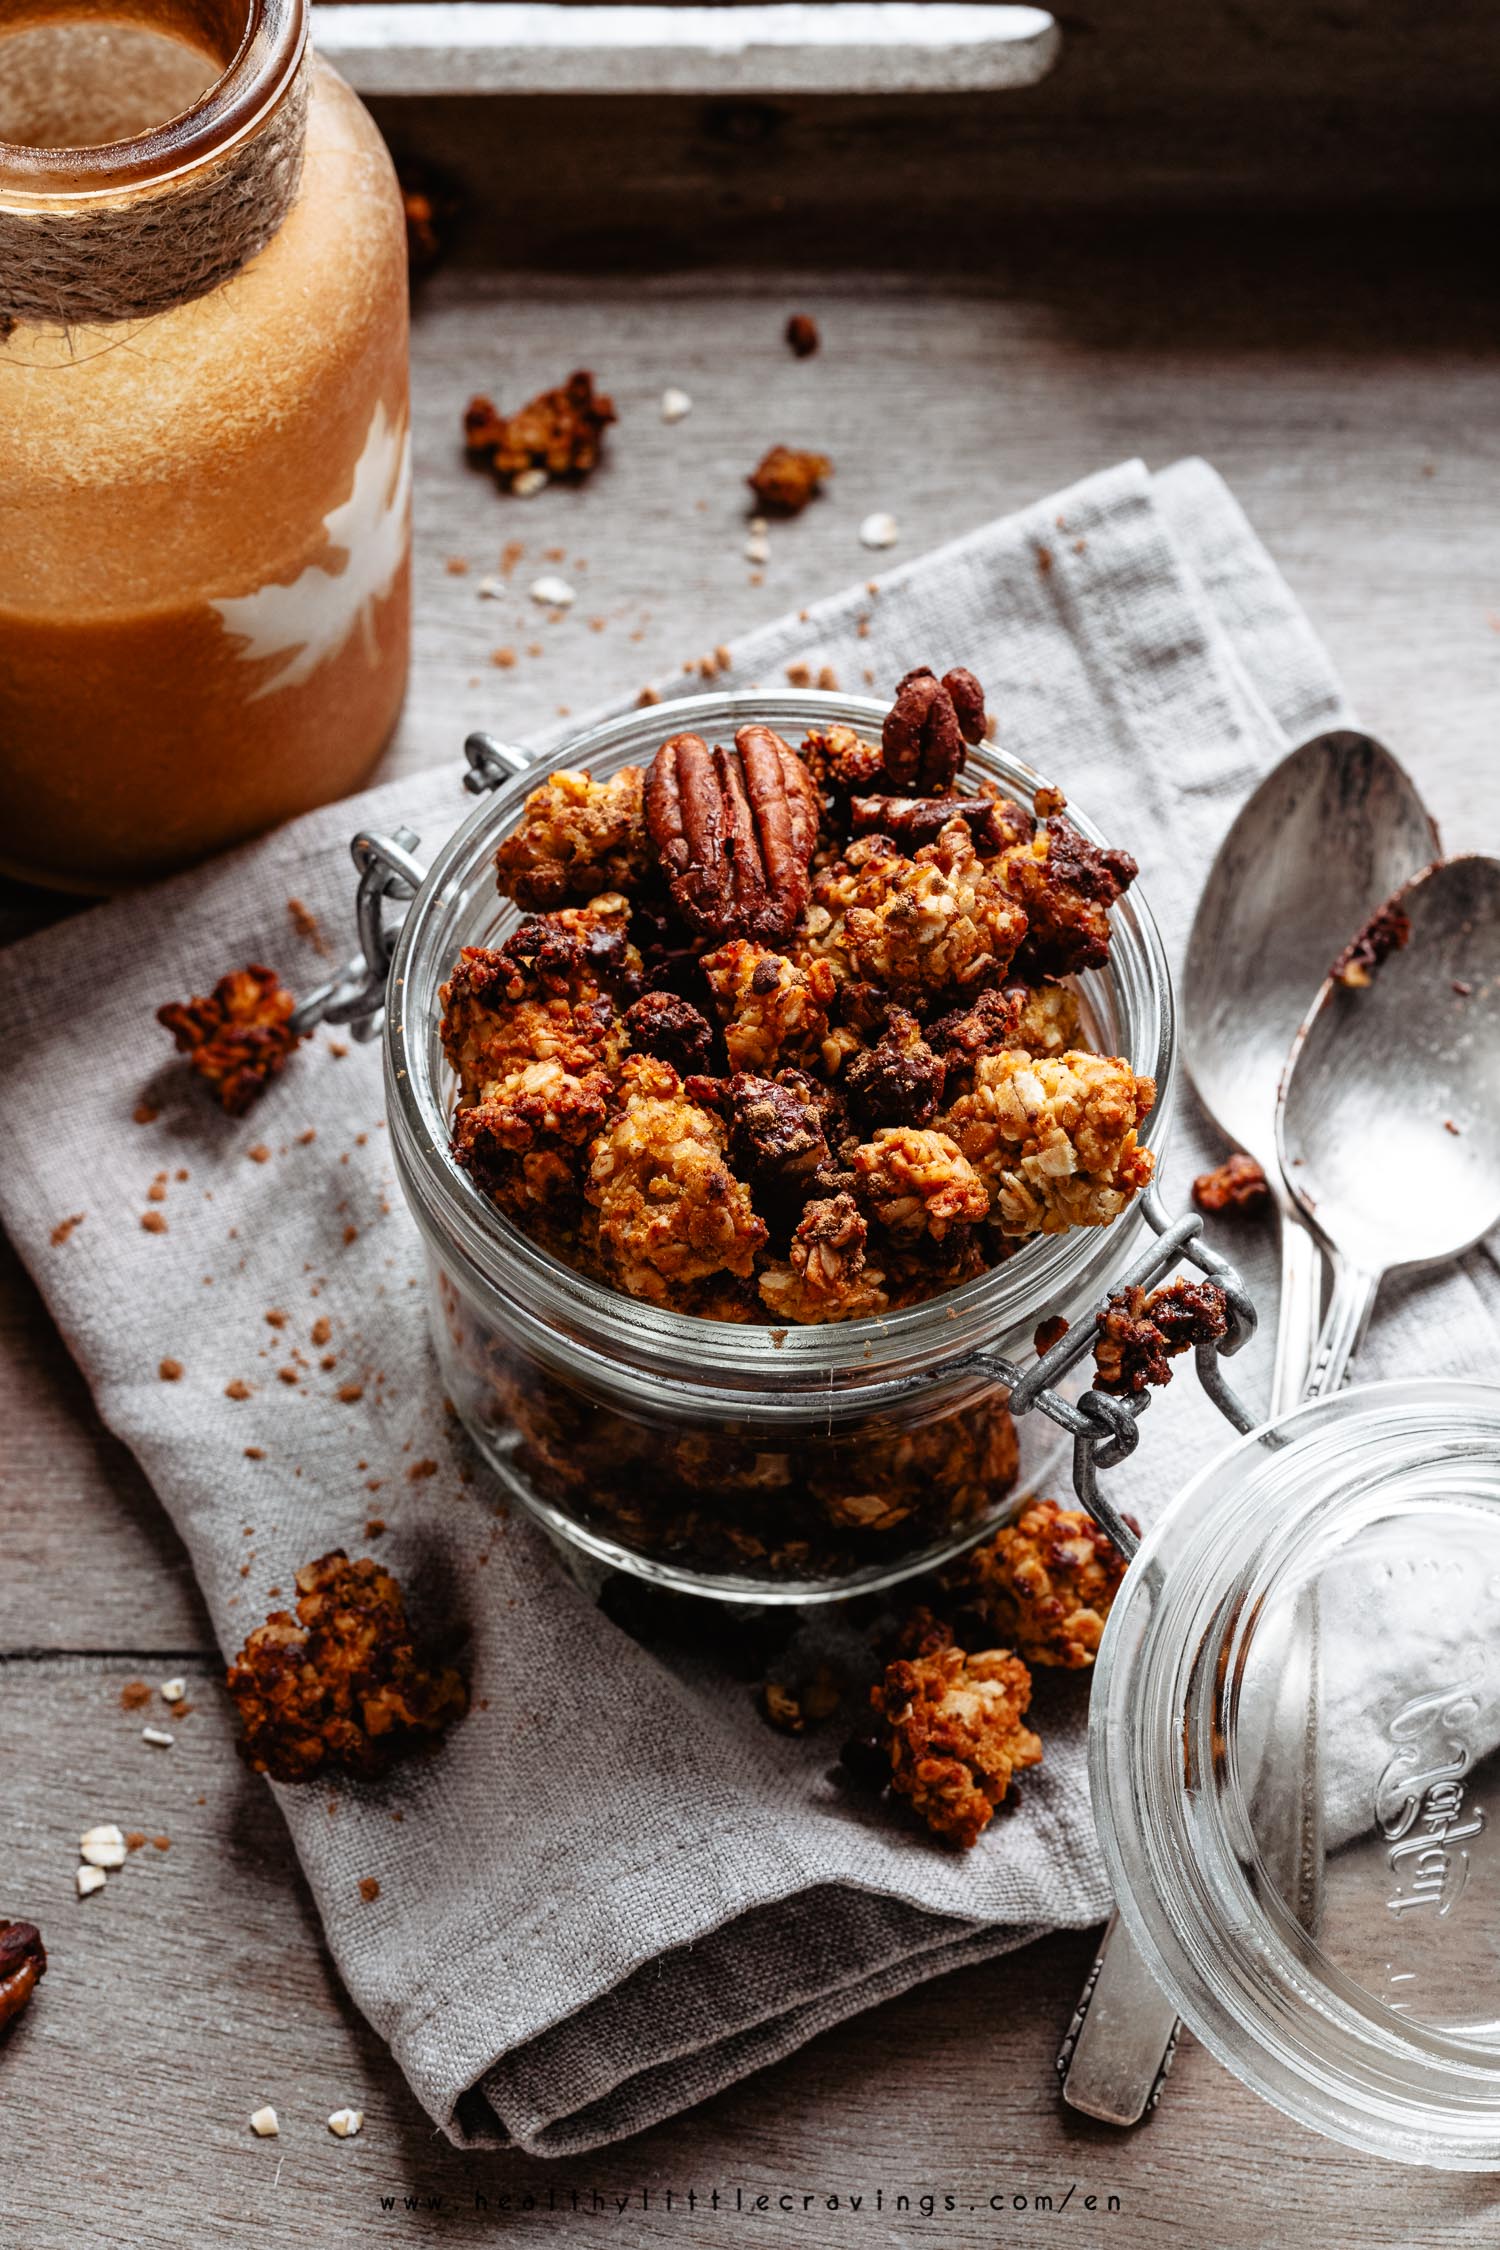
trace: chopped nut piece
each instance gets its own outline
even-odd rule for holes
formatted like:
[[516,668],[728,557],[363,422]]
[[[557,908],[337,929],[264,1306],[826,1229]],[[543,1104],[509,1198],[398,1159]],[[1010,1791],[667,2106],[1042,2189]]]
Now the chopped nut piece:
[[275,2108],[268,2104],[263,2106],[253,2113],[249,2120],[250,2129],[258,2137],[275,2137],[279,2135],[279,2122]]
[[1014,1649],[1028,1664],[1067,1668],[1085,1668],[1094,1662],[1109,1611],[1126,1571],[1125,1559],[1087,1514],[1049,1499],[1030,1503],[1013,1523],[963,1558],[944,1578],[945,1588],[982,1617],[988,1631]]
[[80,1855],[88,1866],[105,1869],[116,1869],[124,1865],[126,1854],[126,1842],[122,1831],[114,1824],[106,1824],[85,1831],[80,1841]]
[[363,2129],[364,2111],[346,2106],[331,2113],[327,2121],[329,2131],[339,2138],[355,2137]]
[[1062,1232],[1075,1225],[1101,1225],[1112,1221],[1151,1176],[1154,1159],[1138,1145],[1137,1130],[1155,1102],[1155,1083],[1135,1075],[1124,1061],[1075,1051],[1047,1058],[1007,1050],[977,1060],[972,1091],[953,1102],[938,1120],[989,1186],[991,1220],[1009,1237]]
[[1217,1169],[1195,1177],[1191,1190],[1193,1202],[1205,1213],[1255,1215],[1269,1208],[1271,1200],[1270,1188],[1263,1169],[1254,1158],[1236,1151]]
[[892,548],[898,542],[900,535],[897,519],[889,512],[877,511],[865,516],[859,527],[859,541],[866,549],[881,550]]
[[307,1781],[334,1767],[370,1778],[385,1770],[393,1758],[436,1735],[467,1709],[467,1690],[455,1669],[426,1670],[417,1658],[398,1581],[369,1557],[352,1561],[337,1549],[297,1571],[297,1617],[278,1609],[253,1631],[226,1676],[244,1728],[239,1752],[251,1768],[285,1782]]
[[152,1726],[147,1726],[142,1731],[142,1740],[149,1745],[163,1748],[173,1746],[174,1738],[170,1733]]
[[[192,1068],[213,1090],[222,1108],[230,1115],[242,1115],[283,1068],[304,1034],[293,1033],[289,1027],[296,1003],[271,969],[252,963],[221,978],[210,997],[195,996],[186,1002],[167,1004],[157,1010],[157,1019],[173,1034],[178,1050],[189,1056]],[[155,1231],[166,1231],[164,1221]]]
[[529,589],[530,598],[539,605],[561,608],[569,607],[576,598],[575,590],[569,582],[557,575],[548,575],[539,578],[533,582]]
[[692,410],[692,399],[686,391],[669,385],[662,393],[660,404],[661,420],[668,425],[673,424],[685,418]]
[[1407,946],[1411,932],[1410,918],[1396,897],[1384,904],[1337,958],[1329,973],[1333,980],[1351,989],[1366,989],[1373,981],[1374,975],[1391,953]]
[[78,1896],[84,1898],[102,1889],[105,1885],[107,1878],[103,1869],[87,1864],[81,1864],[75,1872],[75,1883]]
[[499,889],[529,911],[555,908],[573,900],[590,900],[602,893],[631,893],[641,885],[651,862],[643,805],[644,773],[640,767],[628,765],[598,783],[586,772],[564,769],[553,773],[527,798],[519,825],[500,845],[495,856]]
[[1140,1286],[1116,1292],[1096,1318],[1099,1338],[1095,1345],[1096,1389],[1120,1395],[1141,1395],[1148,1387],[1165,1385],[1171,1379],[1170,1359],[1195,1346],[1226,1334],[1227,1310],[1223,1290],[1213,1281],[1177,1280],[1148,1294]]
[[823,481],[834,472],[831,460],[823,454],[776,445],[769,450],[747,480],[758,503],[767,513],[788,516],[799,514],[821,488]]
[[959,1848],[969,1849],[989,1823],[1016,1773],[1041,1762],[1042,1743],[1022,1722],[1030,1701],[1031,1683],[1025,1664],[1007,1651],[993,1650],[972,1656],[953,1646],[887,1666],[883,1681],[871,1689],[871,1703],[880,1721],[891,1765],[891,1787],[908,1801],[935,1835]]
[[820,338],[817,326],[812,317],[803,313],[793,313],[786,323],[785,340],[796,358],[803,359],[812,356],[819,350]]
[[34,1990],[47,1969],[47,1954],[37,1927],[28,1921],[0,1919],[0,2031],[19,2017],[31,2000]]
[[499,414],[490,399],[480,396],[472,399],[464,415],[464,436],[471,458],[490,468],[501,485],[519,493],[537,491],[549,476],[582,479],[598,465],[604,430],[617,419],[611,398],[595,391],[592,373],[579,370],[564,385],[540,394],[511,416]]
[[178,1675],[162,1682],[159,1691],[163,1699],[170,1703],[179,1703],[186,1695],[186,1680]]
[[812,782],[800,760],[769,727],[749,723],[736,731],[736,757],[690,733],[673,737],[660,748],[647,777],[645,796],[647,828],[678,913],[698,935],[717,940],[733,937],[786,938],[794,926],[808,898],[808,866],[816,840],[819,808]]

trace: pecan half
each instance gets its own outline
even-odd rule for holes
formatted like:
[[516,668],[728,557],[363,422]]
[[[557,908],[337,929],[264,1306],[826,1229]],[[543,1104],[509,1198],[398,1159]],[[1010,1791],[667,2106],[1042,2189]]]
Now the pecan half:
[[31,1922],[0,1920],[0,2030],[23,2012],[47,1966],[46,1950],[37,1927]]
[[928,666],[907,673],[898,684],[892,709],[885,720],[882,737],[884,765],[900,789],[940,793],[949,787],[965,761],[965,744],[981,741],[985,730],[984,692],[973,674],[959,667],[949,671],[940,682]]
[[688,734],[673,737],[659,750],[646,782],[647,827],[679,915],[697,935],[721,942],[734,937],[782,939],[790,935],[808,900],[808,867],[816,838],[819,807],[813,784],[795,755],[768,726],[746,725],[737,732],[735,754]]

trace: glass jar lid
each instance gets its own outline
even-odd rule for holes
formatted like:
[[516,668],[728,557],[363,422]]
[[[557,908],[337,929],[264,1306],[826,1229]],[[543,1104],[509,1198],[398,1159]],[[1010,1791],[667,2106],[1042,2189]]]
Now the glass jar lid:
[[1090,1753],[1095,1812],[1119,1907],[1153,1970],[1195,2032],[1226,2065],[1292,2117],[1351,2145],[1412,2162],[1475,2170],[1500,2167],[1500,1387],[1436,1378],[1359,1387],[1301,1408],[1207,1463],[1145,1540],[1115,1605],[1096,1670]]

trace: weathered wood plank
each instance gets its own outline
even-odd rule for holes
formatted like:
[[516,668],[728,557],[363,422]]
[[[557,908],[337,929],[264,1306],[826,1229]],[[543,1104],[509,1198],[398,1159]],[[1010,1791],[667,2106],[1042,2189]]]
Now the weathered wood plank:
[[458,94],[747,96],[837,93],[891,95],[1008,90],[1037,82],[1055,62],[1060,42],[1055,22],[1043,9],[952,0],[816,0],[816,4],[719,6],[557,6],[541,0],[347,0],[335,8],[313,8],[316,44],[362,94]]
[[[865,2244],[1109,2243],[1128,2250],[1169,2242],[1247,2250],[1285,2241],[1290,2214],[1308,2244],[1478,2246],[1492,2239],[1493,2183],[1377,2166],[1279,2121],[1187,2041],[1156,2119],[1125,2138],[1058,2112],[1049,2065],[1090,1952],[1088,1937],[1064,1937],[912,1994],[817,2041],[779,2068],[612,2152],[551,2166],[499,2154],[459,2155],[434,2135],[385,2053],[348,2006],[319,1948],[314,1919],[270,1795],[236,1763],[220,1691],[195,1673],[173,1750],[150,1750],[117,1699],[130,1666],[93,1663],[0,1666],[0,1733],[12,1827],[0,1909],[39,1921],[52,1962],[32,2009],[0,2056],[0,2190],[5,2240],[23,2250],[249,2250],[247,2246],[594,2242],[601,2227],[629,2249],[739,2250],[748,2239],[782,2250],[854,2250]],[[106,1818],[172,1840],[165,1855],[148,1845],[86,1902],[72,1895],[79,1833]],[[346,2103],[367,2113],[360,2139],[335,2141],[324,2120]],[[281,2138],[255,2141],[247,2115],[267,2100],[279,2111]],[[770,2199],[764,2212],[735,2211],[735,2192]],[[1088,2194],[1119,2197],[1119,2211],[1087,2213]],[[866,2197],[861,2211],[826,2209],[833,2195]],[[405,2196],[444,2200],[407,2211]]]

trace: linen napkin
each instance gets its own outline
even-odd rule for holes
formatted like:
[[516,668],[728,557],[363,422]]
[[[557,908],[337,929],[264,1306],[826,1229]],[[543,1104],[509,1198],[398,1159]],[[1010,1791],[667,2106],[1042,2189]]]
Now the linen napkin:
[[[152,1011],[244,960],[269,959],[303,992],[330,970],[288,919],[295,898],[340,957],[349,947],[351,833],[406,822],[433,848],[468,809],[456,766],[326,809],[204,869],[46,932],[0,957],[0,1211],[90,1383],[103,1420],[133,1448],[184,1536],[226,1654],[291,1587],[297,1565],[335,1545],[377,1553],[402,1578],[417,1618],[463,1623],[475,1706],[437,1752],[376,1785],[277,1790],[343,1978],[434,2119],[455,2141],[574,2153],[637,2131],[782,2056],[823,2028],[924,1978],[1106,1913],[1109,1898],[1090,1817],[1084,1760],[1085,1681],[1039,1677],[1034,1709],[1047,1758],[974,1852],[957,1858],[844,1789],[834,1765],[838,1731],[791,1740],[764,1727],[745,1681],[691,1651],[650,1651],[602,1616],[528,1521],[501,1515],[444,1410],[426,1338],[420,1248],[392,1175],[376,1050],[320,1033],[246,1120],[220,1118],[170,1059]],[[1347,718],[1328,660],[1230,494],[1206,465],[1188,461],[1155,478],[1131,462],[1072,489],[734,646],[729,684],[777,683],[795,659],[886,691],[914,661],[976,669],[1009,744],[1093,811],[1142,863],[1141,883],[1177,956],[1212,852],[1239,799],[1289,742]],[[1147,1514],[1226,1433],[1186,1380],[1158,1403],[1113,1490]],[[1423,1296],[1434,1363],[1455,1368],[1477,1356],[1458,1315],[1494,1282],[1470,1271]],[[1213,1146],[1183,1106],[1162,1185],[1176,1207]],[[1270,1318],[1272,1274],[1264,1243],[1234,1239]]]

